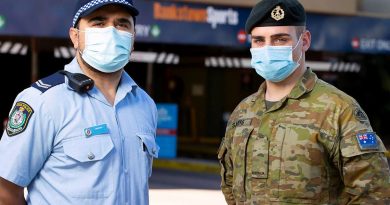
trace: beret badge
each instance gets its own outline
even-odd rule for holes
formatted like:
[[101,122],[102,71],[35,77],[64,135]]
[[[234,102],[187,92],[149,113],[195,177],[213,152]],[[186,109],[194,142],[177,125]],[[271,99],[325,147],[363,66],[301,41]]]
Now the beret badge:
[[284,11],[280,6],[278,6],[274,8],[271,13],[271,17],[277,21],[282,20],[284,17],[285,12]]

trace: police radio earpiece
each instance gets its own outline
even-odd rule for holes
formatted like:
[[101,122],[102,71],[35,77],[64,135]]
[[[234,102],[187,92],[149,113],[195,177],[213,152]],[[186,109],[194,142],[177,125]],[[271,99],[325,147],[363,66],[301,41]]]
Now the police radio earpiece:
[[85,93],[93,88],[94,84],[94,82],[92,79],[85,75],[80,73],[73,73],[63,70],[57,72],[64,75],[68,78],[68,84],[72,89],[81,94]]

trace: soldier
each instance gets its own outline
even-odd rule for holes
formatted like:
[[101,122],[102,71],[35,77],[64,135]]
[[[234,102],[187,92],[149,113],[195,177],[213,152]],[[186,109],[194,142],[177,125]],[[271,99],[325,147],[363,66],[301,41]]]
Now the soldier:
[[246,23],[246,32],[251,35],[251,65],[265,80],[257,92],[243,100],[236,108],[230,117],[225,136],[221,144],[218,156],[221,164],[222,190],[228,204],[381,204],[390,204],[390,176],[388,163],[384,154],[386,150],[381,140],[372,129],[368,118],[357,102],[351,97],[329,84],[317,78],[316,74],[305,66],[305,52],[310,48],[311,34],[306,28],[306,16],[303,6],[296,0],[262,0],[253,9]]

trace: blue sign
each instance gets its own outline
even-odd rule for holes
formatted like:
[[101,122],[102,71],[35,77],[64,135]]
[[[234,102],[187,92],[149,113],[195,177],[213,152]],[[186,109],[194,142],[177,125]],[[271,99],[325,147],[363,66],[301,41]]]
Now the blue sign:
[[178,125],[178,109],[177,104],[167,103],[159,103],[157,104],[158,116],[158,120],[157,127],[160,128],[176,130]]
[[159,155],[160,158],[172,158],[176,157],[177,147],[177,138],[178,116],[178,109],[177,104],[163,103],[158,103],[157,106],[158,113],[157,134],[156,141],[160,148]]
[[[141,13],[137,18],[136,32],[137,36],[136,41],[142,42],[219,46],[249,48],[249,36],[244,33],[245,22],[251,10],[250,8],[232,7],[190,3],[184,3],[154,0],[136,0],[135,5]],[[376,53],[390,53],[390,19],[355,16],[340,16],[308,13],[307,18],[307,26],[312,34],[312,43],[311,50],[320,51],[343,52]],[[76,0],[0,0],[0,35],[7,35],[68,38],[68,31],[71,26]]]
[[390,54],[390,28],[390,19],[375,18],[354,16],[335,16],[315,14],[309,14],[307,17],[307,26],[312,35],[311,49],[317,51],[353,52],[368,53],[386,53]]

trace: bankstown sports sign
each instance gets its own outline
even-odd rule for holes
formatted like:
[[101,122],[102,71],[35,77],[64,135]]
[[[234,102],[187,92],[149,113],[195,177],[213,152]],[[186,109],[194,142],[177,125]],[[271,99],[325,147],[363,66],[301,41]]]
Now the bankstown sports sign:
[[[250,36],[244,32],[245,22],[252,8],[233,7],[190,3],[173,2],[156,0],[136,0],[135,5],[141,13],[137,18],[137,42],[215,46],[240,48],[247,49],[250,45]],[[390,54],[390,19],[353,16],[340,16],[308,13],[307,18],[307,26],[312,34],[312,41],[311,50],[336,52],[379,53]],[[73,12],[77,0],[0,0],[0,35],[11,36],[68,38],[68,31],[72,24]],[[23,5],[23,10],[21,13],[21,5]]]

